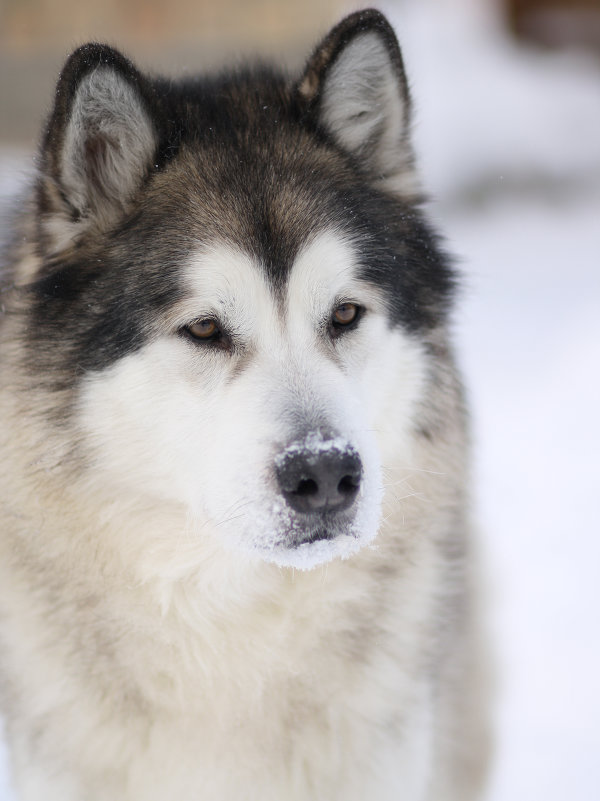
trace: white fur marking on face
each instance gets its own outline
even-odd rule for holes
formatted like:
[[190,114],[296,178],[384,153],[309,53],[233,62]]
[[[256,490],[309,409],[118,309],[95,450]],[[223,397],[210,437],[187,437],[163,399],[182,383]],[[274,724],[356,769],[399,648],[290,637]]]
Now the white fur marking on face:
[[[412,418],[423,385],[423,356],[416,344],[399,329],[391,329],[383,299],[376,287],[356,277],[356,257],[350,242],[333,230],[313,238],[292,265],[284,304],[273,295],[262,270],[250,257],[227,246],[212,245],[191,259],[186,272],[187,298],[173,310],[169,324],[174,328],[103,372],[90,375],[83,384],[81,423],[102,475],[138,494],[180,503],[194,519],[211,552],[223,550],[306,570],[337,557],[346,558],[374,539],[379,527],[383,489],[382,471],[388,458],[410,460]],[[276,477],[277,459],[299,440],[317,454],[340,446],[358,452],[363,470],[360,490],[350,515],[327,521],[297,514],[287,504]],[[230,352],[191,342],[175,334],[177,328],[207,313],[215,316],[237,336],[238,349]],[[352,299],[367,309],[357,328],[332,343],[321,325],[338,301]],[[306,542],[326,525],[330,539]]]
[[192,259],[186,272],[185,281],[188,291],[187,297],[176,309],[180,325],[186,324],[202,315],[214,315],[228,329],[249,346],[254,346],[265,330],[272,339],[279,329],[279,317],[274,299],[264,274],[258,265],[254,264],[250,256],[232,247],[215,244],[204,249]]
[[302,329],[301,319],[311,323],[311,332],[315,321],[329,315],[335,302],[343,298],[351,299],[358,289],[356,285],[356,258],[351,244],[344,236],[332,231],[326,231],[315,236],[298,255],[291,270],[287,290],[287,307],[288,317]]

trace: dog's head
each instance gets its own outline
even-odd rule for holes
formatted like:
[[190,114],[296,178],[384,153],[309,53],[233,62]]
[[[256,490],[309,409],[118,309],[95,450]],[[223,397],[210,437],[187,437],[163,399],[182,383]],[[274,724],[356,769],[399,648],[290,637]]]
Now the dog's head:
[[180,84],[146,78],[116,51],[101,45],[86,45],[70,57],[60,79],[56,103],[44,141],[38,191],[40,268],[34,280],[28,334],[30,367],[71,401],[67,416],[78,432],[90,473],[116,490],[181,504],[206,525],[206,536],[283,565],[307,567],[354,551],[374,538],[379,526],[383,469],[394,459],[409,459],[428,365],[422,337],[443,319],[451,289],[451,276],[419,211],[408,135],[410,105],[400,53],[391,28],[377,11],[355,13],[334,28],[314,53],[296,82],[263,67]]

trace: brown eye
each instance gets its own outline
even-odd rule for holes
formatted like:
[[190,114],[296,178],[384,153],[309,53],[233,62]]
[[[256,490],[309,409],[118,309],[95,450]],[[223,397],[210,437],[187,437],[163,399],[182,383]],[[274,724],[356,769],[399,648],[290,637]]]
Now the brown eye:
[[360,307],[353,303],[341,303],[334,311],[332,317],[332,324],[334,328],[343,328],[349,326],[358,319],[360,312]]
[[217,339],[220,335],[220,330],[215,320],[210,318],[204,318],[193,323],[186,327],[186,332],[195,339],[199,340],[208,341]]

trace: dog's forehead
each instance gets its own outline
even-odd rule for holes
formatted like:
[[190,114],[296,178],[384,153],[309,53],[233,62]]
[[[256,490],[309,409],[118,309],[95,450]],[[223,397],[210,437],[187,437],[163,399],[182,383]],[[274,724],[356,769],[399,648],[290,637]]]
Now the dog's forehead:
[[216,241],[199,247],[189,259],[185,269],[186,296],[182,303],[188,315],[214,313],[235,317],[236,324],[252,326],[255,319],[260,316],[267,324],[275,324],[275,318],[299,315],[318,318],[327,313],[333,302],[347,298],[356,291],[358,264],[355,248],[350,239],[341,232],[331,228],[313,234],[299,249],[288,268],[277,276],[285,275],[285,280],[273,280],[272,266],[250,250],[245,251],[234,242]]

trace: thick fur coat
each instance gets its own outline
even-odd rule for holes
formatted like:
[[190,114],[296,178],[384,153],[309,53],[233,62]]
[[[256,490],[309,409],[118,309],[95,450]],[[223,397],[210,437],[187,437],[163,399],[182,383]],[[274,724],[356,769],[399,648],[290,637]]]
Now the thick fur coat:
[[465,410],[449,342],[448,321],[454,275],[424,215],[410,142],[411,106],[400,51],[390,26],[378,12],[365,10],[342,20],[315,50],[302,73],[291,77],[264,66],[177,82],[144,76],[115,49],[88,44],[70,56],[58,82],[55,105],[43,137],[37,183],[17,219],[4,268],[0,346],[0,692],[20,801],[465,801],[478,799],[488,754],[485,679],[478,631],[477,578],[470,534]]

